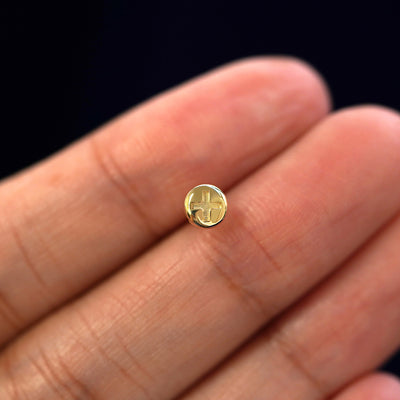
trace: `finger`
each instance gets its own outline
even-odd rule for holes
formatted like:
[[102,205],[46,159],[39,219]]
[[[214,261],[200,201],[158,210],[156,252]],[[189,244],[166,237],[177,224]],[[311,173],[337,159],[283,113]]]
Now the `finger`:
[[[400,382],[397,377],[383,373],[372,373],[355,381],[328,399],[332,400],[398,400],[400,397]],[[278,397],[272,397],[276,395],[268,391],[268,387],[256,388],[253,386],[251,370],[240,377],[242,385],[239,392],[232,390],[226,385],[228,393],[224,393],[222,399],[241,399],[263,400],[267,398],[272,398],[277,400],[286,399],[285,394],[277,394]],[[204,393],[196,392],[194,396],[181,397],[181,399],[194,399],[211,400],[216,397],[210,397],[209,393]],[[295,386],[297,382],[290,382],[288,378],[286,385]],[[290,399],[300,399],[300,397],[290,397]],[[327,397],[321,397],[320,400],[325,400]]]
[[187,226],[83,298],[48,319],[9,348],[1,360],[0,387],[7,388],[11,381],[24,393],[45,398],[66,387],[79,393],[84,390],[94,396],[121,398],[168,398],[176,394],[223,358],[265,322],[303,294],[313,285],[329,273],[384,222],[396,212],[400,204],[399,177],[400,124],[398,115],[385,110],[371,107],[348,110],[329,118],[286,152],[242,183],[229,193],[230,214],[226,221],[213,230],[200,230]]
[[332,400],[396,400],[400,399],[400,382],[398,378],[389,374],[375,373],[366,376],[356,381],[332,398]]
[[270,327],[188,395],[184,396],[185,400],[212,398],[235,400],[244,398],[240,395],[246,392],[249,385],[253,388],[250,397],[255,399],[263,393],[267,393],[274,399],[295,399],[302,400],[325,399],[341,387],[354,379],[379,366],[400,344],[400,249],[399,245],[400,231],[400,216],[362,249],[335,274],[283,317]]
[[7,181],[0,188],[0,209],[2,213],[0,232],[0,343],[11,337],[22,328],[131,258],[183,220],[182,198],[191,187],[205,181],[228,187],[281,150],[325,114],[328,108],[327,94],[317,75],[299,61],[281,58],[260,58],[238,62],[215,71],[143,104],[62,153]]

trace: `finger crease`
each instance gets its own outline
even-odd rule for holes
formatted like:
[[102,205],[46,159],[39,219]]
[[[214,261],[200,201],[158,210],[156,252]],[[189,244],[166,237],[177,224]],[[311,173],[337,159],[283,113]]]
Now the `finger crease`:
[[18,249],[24,260],[26,265],[27,265],[31,272],[39,283],[44,287],[48,287],[47,286],[45,282],[42,278],[35,264],[29,255],[29,254],[23,243],[22,239],[17,229],[13,223],[9,219],[9,225],[10,231],[13,237]]
[[[141,363],[139,363],[137,359],[133,355],[128,347],[124,342],[122,337],[119,335],[117,331],[114,333],[117,338],[119,343],[123,349],[126,355],[127,354],[128,355],[131,362],[138,370],[142,372],[143,375],[151,381],[153,380],[153,379],[149,372],[145,369]],[[146,392],[148,399],[152,399],[152,398],[148,392]],[[143,386],[142,389],[144,390]]]
[[213,267],[220,277],[226,282],[226,286],[233,292],[237,294],[240,298],[244,299],[258,315],[261,314],[264,318],[265,312],[264,307],[262,302],[259,298],[253,291],[249,290],[242,285],[238,284],[234,278],[227,272],[224,269],[217,260],[210,254],[217,254],[221,257],[222,256],[225,260],[224,262],[230,265],[236,265],[235,261],[231,260],[219,247],[212,244],[212,241],[207,241],[207,246],[212,247],[211,251],[208,250],[201,253]]
[[326,395],[325,385],[312,373],[310,371],[305,365],[301,358],[296,355],[296,351],[293,350],[293,346],[284,338],[282,332],[275,331],[274,335],[273,340],[277,345],[281,353],[297,371],[299,371],[311,388],[312,387],[317,393],[319,398],[324,398]]
[[19,315],[15,308],[12,305],[7,299],[5,295],[0,292],[0,314],[5,321],[15,330],[19,330],[24,324],[23,318]]
[[53,370],[53,369],[44,353],[43,349],[40,347],[38,347],[38,350],[46,368],[44,369],[34,357],[27,356],[27,357],[31,363],[36,369],[39,373],[39,374],[47,384],[50,387],[54,390],[54,393],[57,393],[61,398],[66,399],[65,394],[61,390],[62,388],[66,390],[68,395],[70,399],[73,399],[73,396],[60,380]]
[[[8,380],[9,384],[8,386],[11,394],[10,396],[11,400],[20,400],[22,399],[21,394],[19,391],[18,386],[16,382],[15,376],[12,370],[11,362],[11,352],[9,351],[4,353],[3,359],[3,363],[5,375]],[[26,396],[22,394],[24,399],[26,399]]]
[[[253,242],[264,256],[268,263],[272,265],[274,269],[280,272],[284,270],[284,267],[279,263],[277,261],[271,254],[263,244],[261,240],[254,234],[253,230],[249,228],[246,224],[243,223],[242,226],[243,229],[246,233],[253,241]],[[240,219],[238,220],[242,221],[244,220]]]
[[95,341],[97,343],[96,348],[106,361],[115,366],[120,373],[124,376],[145,395],[146,399],[153,400],[146,388],[136,379],[124,368],[108,355],[106,351],[103,348],[99,337],[87,319],[83,312],[76,307],[76,311],[83,324],[84,324],[88,331],[91,336]]
[[129,183],[124,174],[111,155],[107,152],[107,158],[100,149],[97,144],[95,137],[90,137],[89,142],[93,156],[96,163],[107,179],[130,205],[135,214],[139,219],[142,225],[149,233],[153,237],[158,237],[159,235],[150,225],[147,217],[139,205],[138,201],[132,194]]
[[77,389],[79,394],[79,399],[82,400],[84,399],[93,400],[95,399],[92,395],[88,387],[85,385],[72,374],[69,370],[69,369],[62,359],[62,358],[59,354],[58,357],[58,362],[64,372],[73,384]]

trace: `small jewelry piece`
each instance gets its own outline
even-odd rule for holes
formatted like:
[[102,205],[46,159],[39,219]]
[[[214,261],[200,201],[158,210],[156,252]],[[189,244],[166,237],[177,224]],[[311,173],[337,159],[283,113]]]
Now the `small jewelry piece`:
[[220,189],[215,186],[207,184],[203,184],[197,186],[190,190],[186,196],[184,203],[185,207],[186,215],[190,223],[202,227],[208,228],[216,225],[224,219],[227,208],[227,203],[225,195]]

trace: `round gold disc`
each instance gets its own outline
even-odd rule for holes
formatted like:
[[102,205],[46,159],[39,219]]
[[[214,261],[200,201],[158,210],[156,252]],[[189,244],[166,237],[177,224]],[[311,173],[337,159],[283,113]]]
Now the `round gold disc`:
[[190,223],[202,227],[206,227],[206,228],[214,226],[221,222],[225,216],[227,208],[227,203],[225,195],[220,189],[215,186],[207,184],[203,184],[197,186],[190,190],[186,196],[184,204],[187,217]]

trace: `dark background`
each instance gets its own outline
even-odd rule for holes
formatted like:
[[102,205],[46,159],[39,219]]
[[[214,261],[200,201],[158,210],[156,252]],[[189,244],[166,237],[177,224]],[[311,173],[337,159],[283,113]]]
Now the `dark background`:
[[[8,175],[46,156],[133,105],[161,91],[220,64],[241,57],[262,54],[289,54],[303,58],[319,69],[331,87],[336,108],[359,103],[380,103],[400,110],[400,14],[395,7],[395,2],[336,2],[320,1],[318,5],[301,1],[261,2],[176,1],[144,2],[112,0],[106,1],[82,1],[77,5],[55,2],[45,5],[34,2],[16,2],[0,6],[1,82],[0,92],[3,103],[1,115],[0,177]],[[400,356],[388,363],[386,368],[400,375]]]

